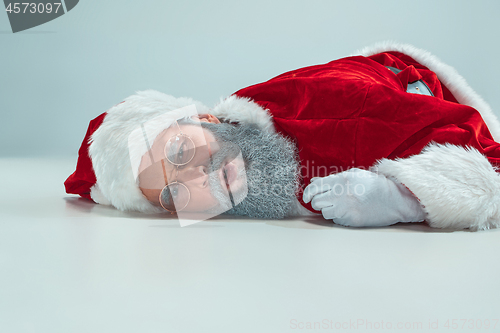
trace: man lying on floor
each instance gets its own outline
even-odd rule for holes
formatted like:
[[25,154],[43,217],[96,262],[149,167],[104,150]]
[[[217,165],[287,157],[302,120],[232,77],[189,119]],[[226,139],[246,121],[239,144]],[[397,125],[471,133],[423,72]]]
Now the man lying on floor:
[[80,150],[76,171],[65,181],[66,191],[125,211],[157,212],[162,211],[180,216],[184,212],[206,213],[210,217],[222,213],[269,219],[321,213],[324,218],[346,226],[385,226],[401,222],[427,222],[431,227],[452,228],[489,229],[500,225],[500,176],[496,171],[500,163],[500,124],[486,102],[472,90],[456,71],[427,52],[407,45],[385,43],[362,51],[362,56],[349,57],[288,72],[262,83],[239,90],[211,109],[189,98],[177,98],[154,91],[139,92],[92,120]]

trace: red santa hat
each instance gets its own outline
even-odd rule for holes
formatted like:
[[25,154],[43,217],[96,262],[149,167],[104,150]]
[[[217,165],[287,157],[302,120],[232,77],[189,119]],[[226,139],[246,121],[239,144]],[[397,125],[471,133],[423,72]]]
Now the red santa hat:
[[208,108],[201,103],[189,98],[177,98],[152,90],[139,92],[127,98],[90,122],[86,135],[80,148],[76,171],[65,181],[66,192],[79,195],[100,204],[111,205],[121,210],[128,211],[139,211],[149,213],[158,212],[162,210],[151,204],[142,193],[138,186],[137,173],[141,158],[147,151],[147,146],[143,137],[143,129],[147,134],[149,142],[153,142],[157,135],[172,125],[173,121],[180,118],[198,113],[208,113]]

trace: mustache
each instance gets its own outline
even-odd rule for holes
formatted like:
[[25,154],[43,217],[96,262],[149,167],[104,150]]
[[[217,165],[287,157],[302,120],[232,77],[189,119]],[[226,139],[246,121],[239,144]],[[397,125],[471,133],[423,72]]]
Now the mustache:
[[230,142],[225,141],[223,142],[219,142],[219,149],[213,153],[207,166],[210,173],[214,172],[220,169],[227,163],[237,158],[241,152],[240,148],[236,143]]

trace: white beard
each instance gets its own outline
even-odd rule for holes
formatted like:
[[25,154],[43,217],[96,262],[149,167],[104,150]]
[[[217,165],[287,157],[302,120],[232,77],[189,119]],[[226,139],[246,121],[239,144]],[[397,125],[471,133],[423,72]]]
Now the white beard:
[[[233,125],[226,123],[216,124],[202,123],[202,126],[210,130],[213,134],[222,148],[212,156],[212,170],[218,170],[229,156],[240,153],[235,151],[235,146],[240,149],[245,163],[248,191],[233,193],[233,202],[241,202],[228,210],[226,214],[246,216],[254,218],[273,219],[280,219],[292,214],[291,207],[295,207],[296,193],[299,188],[299,164],[295,145],[289,140],[279,134],[264,132],[252,125]],[[221,204],[231,206],[222,188],[218,176],[209,177],[212,194],[219,200]],[[212,172],[213,176],[218,172]]]

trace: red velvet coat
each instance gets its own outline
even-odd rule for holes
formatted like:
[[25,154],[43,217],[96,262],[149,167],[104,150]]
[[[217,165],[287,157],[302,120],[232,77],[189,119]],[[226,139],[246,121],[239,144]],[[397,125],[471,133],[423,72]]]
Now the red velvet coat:
[[[240,97],[248,97],[270,113],[276,130],[296,142],[302,166],[303,187],[308,185],[312,177],[323,176],[356,167],[367,169],[383,158],[405,158],[419,153],[431,142],[473,147],[486,156],[493,166],[500,166],[500,144],[494,141],[480,113],[472,107],[459,104],[454,96],[439,80],[435,73],[408,56],[399,52],[385,52],[366,57],[359,56],[340,59],[325,64],[302,68],[285,73],[262,83],[239,90],[235,94]],[[424,81],[436,97],[406,93],[407,84],[420,79]],[[402,71],[397,75],[384,66],[396,67]],[[300,203],[314,212],[310,204],[304,204],[299,194]]]

